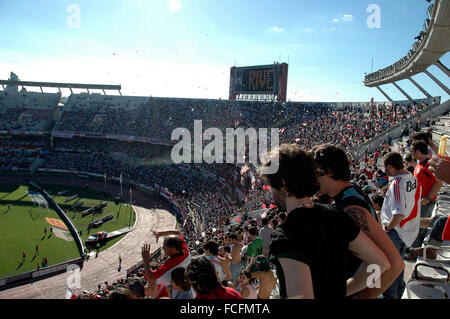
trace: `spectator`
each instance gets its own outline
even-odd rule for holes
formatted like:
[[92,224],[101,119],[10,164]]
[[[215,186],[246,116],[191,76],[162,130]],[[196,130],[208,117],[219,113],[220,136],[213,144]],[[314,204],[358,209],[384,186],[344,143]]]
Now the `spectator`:
[[256,279],[252,278],[252,274],[248,271],[242,271],[239,278],[240,292],[244,300],[245,299],[258,299],[258,292],[254,285],[255,280]]
[[371,202],[372,200],[372,205],[374,209],[376,212],[379,223],[381,223],[381,218],[380,214],[382,206],[383,206],[384,198],[383,196],[377,194],[373,196],[372,195]]
[[413,141],[417,141],[421,140],[421,141],[425,142],[428,148],[428,156],[431,158],[437,154],[438,152],[438,146],[435,145],[432,140],[432,134],[429,132],[418,132],[413,135],[412,138]]
[[[311,198],[319,189],[320,185],[317,179],[317,168],[313,159],[308,155],[296,144],[283,144],[269,156],[269,161],[263,165],[270,165],[270,160],[274,155],[279,155],[279,170],[274,174],[262,175],[270,185],[273,193],[282,192],[282,196],[275,195],[274,198],[285,198],[285,203],[277,203],[277,207],[285,207],[288,214],[286,222],[280,225],[272,234],[271,254],[277,269],[277,274],[280,281],[280,294],[282,298],[292,297],[324,299],[343,299],[348,294],[352,294],[366,287],[367,274],[361,273],[349,280],[345,277],[346,262],[345,253],[349,249],[360,255],[367,264],[375,263],[381,266],[381,274],[390,267],[389,262],[381,251],[355,224],[349,216],[329,206],[311,202]],[[328,267],[331,262],[334,267]]]
[[184,267],[179,267],[174,269],[171,273],[171,282],[172,290],[176,291],[176,295],[175,299],[194,299],[195,297],[193,292],[191,288],[191,283]]
[[251,277],[259,279],[259,284],[257,296],[257,299],[269,299],[274,288],[276,288],[276,283],[277,281],[274,274],[271,269],[269,263],[268,259],[262,255],[255,258],[252,258],[252,262],[247,266],[247,271],[251,273]]
[[247,245],[249,242],[249,228],[248,226],[244,226],[243,229],[243,241],[244,245]]
[[239,239],[237,235],[233,233],[229,235],[231,242],[232,246],[231,247],[231,256],[230,269],[232,273],[232,277],[231,281],[234,283],[237,280],[242,268],[241,258],[242,259],[241,253],[243,246],[242,242]]
[[257,227],[250,227],[248,231],[249,235],[249,243],[247,247],[246,255],[251,258],[255,258],[263,253],[263,241],[259,236],[258,238],[259,233]]
[[205,255],[191,258],[189,265],[187,267],[188,276],[192,284],[192,286],[196,294],[196,299],[243,299],[241,295],[235,289],[222,286],[217,277],[214,265],[212,263]]
[[263,247],[262,251],[263,255],[267,258],[269,258],[270,248],[271,239],[271,235],[273,230],[269,225],[269,221],[267,217],[266,217],[262,219],[262,225],[263,227],[259,230],[259,234],[258,237],[262,239],[263,244],[262,247]]
[[417,164],[416,160],[414,160],[412,155],[413,154],[409,153],[405,155],[404,159],[404,163],[407,170],[412,174],[414,174],[414,171]]
[[[142,247],[142,255],[145,272],[147,279],[151,285],[157,280],[166,286],[170,285],[171,281],[170,272],[176,267],[182,267],[188,263],[190,258],[189,251],[182,235],[177,231],[153,231],[157,242],[160,236],[170,236],[165,238],[164,237],[163,247],[164,253],[170,258],[155,271],[151,271],[149,262],[151,245],[147,244]],[[177,236],[171,236],[173,235],[179,235]]]
[[274,229],[278,226],[279,222],[278,224],[277,218],[276,220],[275,218],[271,220],[270,223],[271,228]]
[[[441,181],[437,180],[434,174],[428,170],[429,164],[428,149],[426,143],[420,140],[416,140],[411,147],[411,153],[415,161],[419,161],[414,170],[414,174],[422,190],[421,191],[420,203],[421,207],[420,212],[420,218],[430,218],[436,203],[437,195],[443,184]],[[426,234],[426,229],[420,229],[417,237],[411,247],[417,248],[421,246]]]
[[[417,179],[406,170],[404,166],[402,156],[398,153],[390,152],[383,157],[384,168],[388,176],[394,177],[394,181],[390,185],[383,204],[381,212],[381,221],[383,228],[391,239],[401,256],[405,257],[406,248],[411,246],[417,236],[419,230],[420,214],[420,205],[419,201],[421,193]],[[382,295],[388,299],[401,299],[405,286],[403,278],[404,273],[403,270],[391,286]]]
[[[376,212],[372,206],[371,200],[364,194],[360,188],[349,182],[351,174],[349,163],[346,153],[341,148],[331,145],[322,145],[314,149],[314,157],[319,169],[319,175],[318,180],[320,184],[320,193],[327,194],[333,198],[336,207],[349,215],[360,229],[381,249],[388,259],[391,266],[385,273],[383,273],[380,280],[381,284],[379,288],[369,288],[365,289],[359,293],[359,298],[375,298],[388,288],[404,269],[404,264],[399,254],[389,238],[383,231],[379,222]],[[345,275],[349,279],[366,267],[360,258],[348,251],[346,253],[348,265],[348,270]]]
[[211,240],[206,243],[203,247],[205,252],[205,256],[209,259],[210,259],[214,266],[216,270],[216,274],[220,282],[224,281],[225,280],[231,279],[232,275],[231,276],[231,271],[226,271],[229,273],[227,274],[224,269],[225,268],[227,267],[221,263],[223,262],[218,258],[219,248],[218,244],[214,241]]
[[137,278],[131,278],[133,279],[129,279],[126,285],[126,288],[130,290],[132,292],[134,299],[144,299],[145,297],[145,287],[141,279]]
[[136,299],[135,296],[132,291],[124,287],[117,287],[108,295],[107,299]]

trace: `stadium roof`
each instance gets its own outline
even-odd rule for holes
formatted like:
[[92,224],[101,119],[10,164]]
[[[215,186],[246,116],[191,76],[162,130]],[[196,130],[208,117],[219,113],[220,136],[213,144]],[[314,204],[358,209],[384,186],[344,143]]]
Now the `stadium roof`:
[[11,80],[0,80],[0,84],[3,85],[30,87],[40,87],[54,88],[84,89],[113,90],[118,90],[120,93],[121,85],[104,85],[96,84],[64,83],[42,82],[23,81]]
[[405,79],[422,72],[425,72],[428,67],[434,64],[440,64],[438,60],[450,49],[450,16],[450,1],[435,0],[435,3],[429,7],[427,20],[426,18],[421,40],[419,35],[418,41],[414,43],[413,47],[406,56],[392,65],[367,75],[364,82],[367,87],[376,87],[385,84],[391,83]]

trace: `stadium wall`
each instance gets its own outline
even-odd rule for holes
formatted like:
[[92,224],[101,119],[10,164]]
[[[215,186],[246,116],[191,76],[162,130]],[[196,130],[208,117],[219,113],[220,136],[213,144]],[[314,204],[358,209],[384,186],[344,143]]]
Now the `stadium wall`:
[[66,272],[68,265],[76,264],[82,267],[83,263],[83,258],[79,258],[67,261],[62,263],[41,269],[7,277],[0,278],[0,290],[10,289],[15,286],[24,284],[31,281],[43,279],[54,275],[60,273]]
[[365,151],[372,152],[381,145],[383,141],[387,140],[388,134],[394,139],[402,137],[404,126],[410,122],[416,124],[419,117],[425,118],[429,116],[432,118],[434,118],[450,112],[450,100],[448,100],[442,104],[434,106],[426,110],[424,110],[410,117],[404,121],[398,124],[389,130],[365,143],[351,150],[354,159],[358,160],[363,157]]
[[85,253],[85,250],[81,239],[76,229],[69,219],[62,210],[45,191],[41,187],[30,181],[29,184],[33,187],[37,189],[47,201],[50,205],[56,212],[62,220],[67,227],[73,237],[79,251],[80,257],[84,257]]

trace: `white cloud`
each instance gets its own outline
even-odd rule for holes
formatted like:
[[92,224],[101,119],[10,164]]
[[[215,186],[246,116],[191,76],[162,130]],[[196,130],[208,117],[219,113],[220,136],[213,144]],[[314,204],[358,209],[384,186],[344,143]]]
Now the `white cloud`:
[[351,22],[353,19],[353,15],[351,14],[345,14],[339,18],[335,18],[331,21],[334,23],[339,23],[341,20],[345,22]]
[[269,31],[277,33],[280,33],[284,31],[284,29],[276,26],[273,26],[269,28]]
[[345,22],[349,22],[353,20],[353,15],[349,14],[345,14],[343,15],[343,19]]
[[169,8],[171,12],[172,10],[172,12],[180,10],[182,6],[181,7],[181,3],[180,0],[170,0],[168,1],[169,3]]

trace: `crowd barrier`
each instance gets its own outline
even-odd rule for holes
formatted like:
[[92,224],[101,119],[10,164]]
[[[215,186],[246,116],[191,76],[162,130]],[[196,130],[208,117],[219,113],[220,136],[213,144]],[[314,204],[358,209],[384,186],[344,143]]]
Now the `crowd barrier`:
[[27,280],[32,280],[62,272],[66,271],[68,265],[76,264],[81,266],[83,262],[83,258],[77,258],[55,265],[43,268],[43,269],[31,271],[12,276],[6,277],[0,279],[0,289],[4,289],[16,283]]
[[106,139],[111,139],[120,141],[133,142],[140,142],[150,144],[169,146],[172,146],[176,143],[172,141],[163,141],[159,139],[152,138],[146,137],[133,136],[129,136],[117,134],[107,134],[95,132],[78,132],[56,131],[52,131],[51,134],[52,137],[64,138],[83,137],[87,138]]
[[[103,180],[105,179],[104,175],[100,174],[85,172],[65,170],[61,169],[57,169],[39,168],[37,172],[44,173],[56,173],[66,175],[73,175],[79,177],[80,174],[86,178],[98,180]],[[125,178],[123,180],[123,185],[130,185],[134,186],[138,190],[144,192],[154,197],[156,191],[154,187],[130,180],[124,182]],[[114,182],[120,184],[120,177],[106,177],[106,182]],[[165,189],[165,196],[172,196],[172,194]]]

